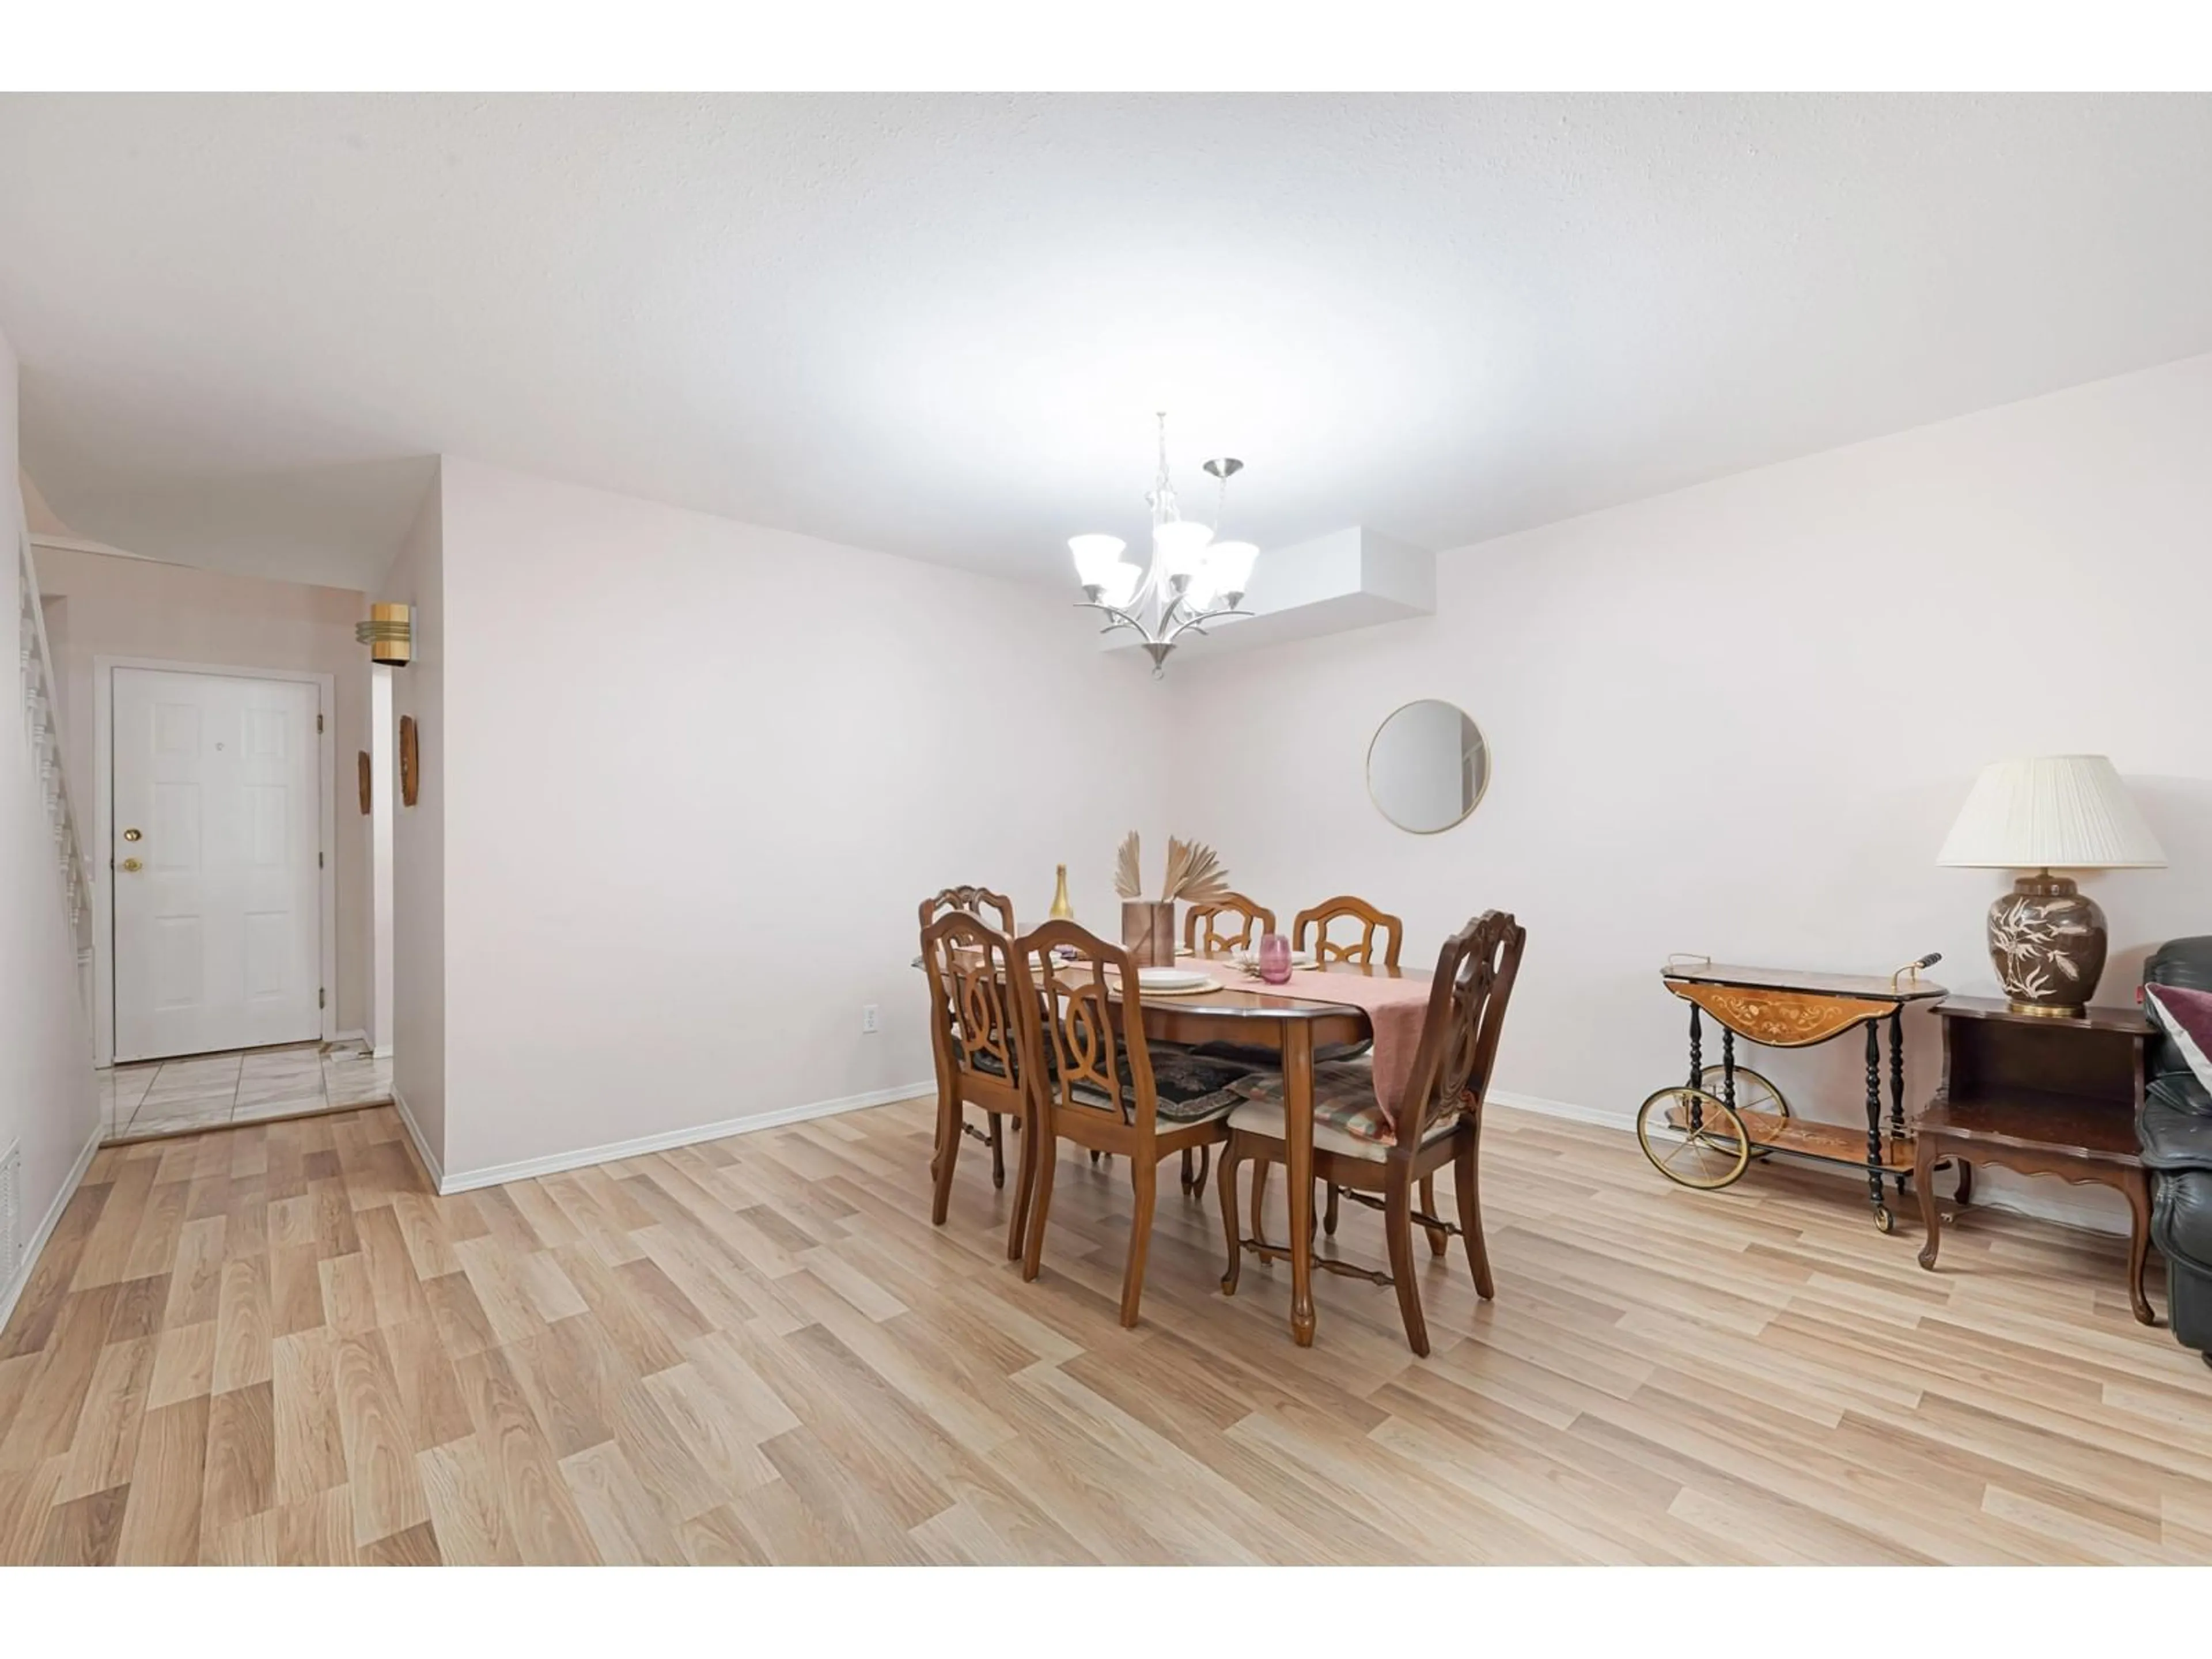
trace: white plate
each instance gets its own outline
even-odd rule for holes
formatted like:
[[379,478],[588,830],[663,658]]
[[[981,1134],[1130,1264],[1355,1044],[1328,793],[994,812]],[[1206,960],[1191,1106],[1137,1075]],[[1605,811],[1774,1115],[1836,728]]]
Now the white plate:
[[[1291,966],[1293,970],[1311,969],[1316,964],[1315,954],[1310,951],[1293,952],[1291,958]],[[1259,963],[1256,951],[1241,951],[1235,954],[1233,960],[1241,967],[1256,968]]]
[[1190,988],[1212,982],[1210,975],[1187,969],[1149,966],[1139,968],[1138,977],[1140,987],[1163,988]]

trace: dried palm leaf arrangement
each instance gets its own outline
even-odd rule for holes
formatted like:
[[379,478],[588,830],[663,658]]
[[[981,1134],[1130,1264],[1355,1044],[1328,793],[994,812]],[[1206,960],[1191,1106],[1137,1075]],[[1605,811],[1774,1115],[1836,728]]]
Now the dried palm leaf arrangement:
[[[1231,891],[1227,875],[1215,851],[1206,844],[1170,837],[1163,885],[1158,902],[1206,902],[1220,897]],[[1142,892],[1139,834],[1133,830],[1121,842],[1117,854],[1115,883],[1116,894],[1125,900],[1139,900]]]

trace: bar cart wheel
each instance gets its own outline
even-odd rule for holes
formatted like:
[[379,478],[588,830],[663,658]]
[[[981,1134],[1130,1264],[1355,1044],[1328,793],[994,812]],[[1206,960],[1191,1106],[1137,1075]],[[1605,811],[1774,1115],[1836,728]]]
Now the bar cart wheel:
[[[1739,1064],[1734,1067],[1735,1084],[1734,1103],[1738,1111],[1763,1114],[1784,1121],[1793,1116],[1789,1103],[1778,1085],[1762,1073]],[[1700,1075],[1699,1085],[1707,1093],[1726,1097],[1726,1065],[1705,1066]],[[1774,1147],[1755,1142],[1750,1150],[1753,1158],[1763,1160],[1771,1156]]]
[[1747,1168],[1751,1147],[1742,1121],[1722,1099],[1700,1089],[1677,1085],[1656,1091],[1644,1102],[1637,1115],[1637,1137],[1650,1163],[1670,1181],[1696,1190],[1717,1190],[1732,1185]]
[[1885,1206],[1877,1205],[1873,1212],[1874,1222],[1878,1231],[1885,1235],[1893,1234],[1896,1229],[1896,1220],[1893,1212]]

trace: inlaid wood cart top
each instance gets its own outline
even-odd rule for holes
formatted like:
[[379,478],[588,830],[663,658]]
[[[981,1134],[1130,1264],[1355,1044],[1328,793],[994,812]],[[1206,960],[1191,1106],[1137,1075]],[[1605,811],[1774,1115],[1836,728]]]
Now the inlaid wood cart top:
[[1947,988],[1927,980],[1907,977],[1893,981],[1890,975],[1840,975],[1797,969],[1676,962],[1662,967],[1662,975],[1668,982],[1779,991],[1808,996],[1898,1003],[1940,999],[1948,995]]
[[1772,1047],[1808,1047],[1830,1039],[1863,1022],[1890,1017],[1905,1003],[1940,999],[1948,994],[1942,986],[1905,976],[1843,975],[1676,961],[1661,970],[1668,990],[1696,1005],[1740,1036]]

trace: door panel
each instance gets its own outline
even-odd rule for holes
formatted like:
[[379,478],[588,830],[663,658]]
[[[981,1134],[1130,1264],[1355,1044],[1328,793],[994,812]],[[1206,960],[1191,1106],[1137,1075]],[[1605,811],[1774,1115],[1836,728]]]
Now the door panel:
[[312,684],[158,671],[115,669],[112,686],[114,958],[117,1060],[126,1060],[313,1039],[320,1034],[320,741],[315,731],[320,688]]

